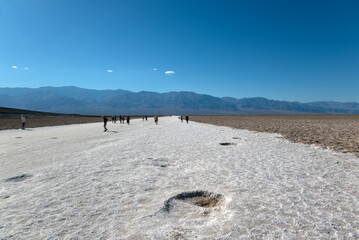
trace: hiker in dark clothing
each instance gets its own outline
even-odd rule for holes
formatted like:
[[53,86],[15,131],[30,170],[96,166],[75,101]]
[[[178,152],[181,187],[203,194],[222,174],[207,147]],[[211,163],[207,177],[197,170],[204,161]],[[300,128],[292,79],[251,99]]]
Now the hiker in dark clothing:
[[104,132],[108,131],[107,127],[106,127],[108,120],[106,116],[103,116],[104,126]]
[[146,114],[145,119],[147,122],[147,116]]
[[185,118],[188,125],[189,118],[188,114]]
[[158,116],[155,116],[154,119],[157,126],[158,123]]
[[127,122],[128,126],[130,123],[130,116],[127,116],[127,120],[126,118]]

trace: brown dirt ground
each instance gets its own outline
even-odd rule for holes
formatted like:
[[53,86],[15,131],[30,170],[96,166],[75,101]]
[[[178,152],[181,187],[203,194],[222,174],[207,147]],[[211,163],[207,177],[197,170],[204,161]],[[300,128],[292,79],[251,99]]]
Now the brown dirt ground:
[[[56,117],[43,117],[39,118],[35,117],[26,119],[26,128],[33,128],[38,127],[51,126],[68,125],[73,124],[92,123],[97,122],[102,123],[104,118],[100,117],[60,117],[54,116]],[[1,119],[0,117],[0,130],[15,129],[20,129],[22,124],[20,118],[16,119]],[[135,119],[139,118],[138,116],[134,116],[130,119]],[[111,122],[111,117],[107,117],[109,122]]]
[[280,133],[284,138],[297,143],[313,144],[324,147],[328,147],[336,151],[347,153],[351,153],[358,157],[359,157],[359,115],[259,115],[255,116],[191,116],[191,120],[204,123],[241,129],[245,129],[253,131],[275,133]]
[[[77,124],[86,123],[101,122],[103,121],[101,117],[50,117],[48,118],[27,118],[26,121],[26,128],[42,127],[47,126],[55,126],[62,125]],[[21,127],[21,120],[20,118],[18,119],[0,119],[0,130],[13,129],[20,129]],[[109,121],[111,121],[110,118]]]
[[210,197],[198,196],[199,197],[195,197],[188,199],[185,200],[192,203],[195,205],[206,208],[210,208],[214,207],[218,205],[219,201],[218,199],[214,197]]

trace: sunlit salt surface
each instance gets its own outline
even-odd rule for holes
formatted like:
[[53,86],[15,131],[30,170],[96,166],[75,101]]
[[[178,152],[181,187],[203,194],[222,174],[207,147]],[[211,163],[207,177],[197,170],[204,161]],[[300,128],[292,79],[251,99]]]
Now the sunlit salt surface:
[[[259,133],[191,122],[187,124],[180,122],[177,117],[159,118],[159,126],[152,121],[133,120],[130,125],[108,123],[109,132],[103,132],[102,123],[98,123],[19,130],[0,131],[0,239],[241,239],[257,238],[310,239],[348,238],[354,239],[359,237],[359,175],[358,158],[309,145],[295,144],[282,139],[278,134]],[[232,143],[225,146],[219,143]]]

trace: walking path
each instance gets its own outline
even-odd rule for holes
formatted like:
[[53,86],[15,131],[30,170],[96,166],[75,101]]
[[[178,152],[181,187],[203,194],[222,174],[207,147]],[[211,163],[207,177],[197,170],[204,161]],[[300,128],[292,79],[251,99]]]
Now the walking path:
[[103,132],[102,122],[97,123],[17,130],[0,131],[0,239],[195,239],[214,239],[283,238],[287,239],[310,238],[359,238],[359,159],[353,155],[337,153],[310,145],[292,143],[283,139],[277,134],[259,133],[191,122],[182,124],[177,117],[159,118],[159,126],[152,121],[133,120],[130,125],[108,123],[109,132]]

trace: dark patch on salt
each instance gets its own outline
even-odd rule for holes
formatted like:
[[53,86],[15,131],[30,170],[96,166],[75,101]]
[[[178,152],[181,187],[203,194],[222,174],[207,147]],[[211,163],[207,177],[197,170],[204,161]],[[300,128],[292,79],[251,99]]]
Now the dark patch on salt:
[[50,139],[57,139],[57,137],[53,137]]
[[21,139],[23,137],[14,137],[17,139]]
[[223,143],[218,143],[223,146],[236,145],[236,143],[225,142]]
[[173,232],[171,235],[173,239],[178,240],[182,239],[186,239],[184,235],[182,233],[178,232]]
[[8,178],[3,181],[7,182],[18,182],[23,181],[30,177],[32,177],[32,175],[28,174],[21,174],[23,175],[19,175],[14,177]]
[[168,199],[168,200],[164,202],[164,206],[163,210],[167,212],[171,210],[173,201],[179,201],[194,205],[199,207],[208,208],[212,208],[221,205],[223,202],[223,196],[220,194],[216,194],[205,191],[193,191],[191,192],[184,192]]
[[241,139],[238,137],[233,137],[233,139]]
[[204,211],[202,215],[204,216],[208,216],[210,213],[210,211],[206,211],[208,210]]
[[157,167],[166,168],[170,166],[169,162],[168,164],[168,159],[162,158],[158,158],[160,159],[152,159],[153,163],[152,161],[152,164]]

